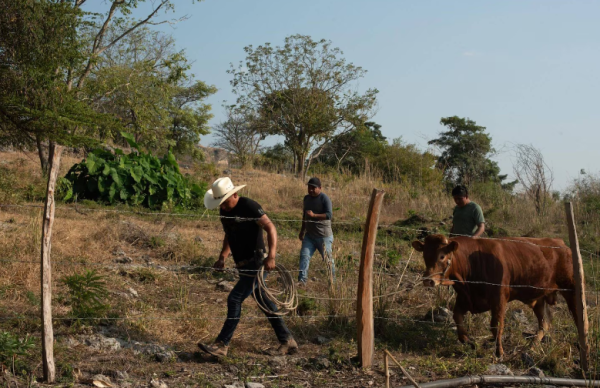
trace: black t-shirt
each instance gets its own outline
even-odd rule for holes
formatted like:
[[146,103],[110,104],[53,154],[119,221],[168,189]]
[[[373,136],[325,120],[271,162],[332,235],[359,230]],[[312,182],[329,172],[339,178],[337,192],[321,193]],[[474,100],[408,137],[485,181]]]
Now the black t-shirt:
[[[246,262],[238,268],[249,269],[258,269],[262,263],[266,250],[263,235],[263,230],[256,219],[262,217],[265,213],[261,206],[257,202],[245,197],[240,197],[236,206],[230,211],[220,210],[221,220],[235,263]],[[246,220],[250,218],[253,220]]]

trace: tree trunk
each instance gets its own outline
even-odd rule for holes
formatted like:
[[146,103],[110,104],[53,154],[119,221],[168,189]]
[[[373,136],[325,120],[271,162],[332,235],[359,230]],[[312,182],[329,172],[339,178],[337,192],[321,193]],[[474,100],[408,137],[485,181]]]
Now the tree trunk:
[[38,154],[43,175],[47,175],[48,171],[49,161],[49,155],[44,152],[44,145],[40,136],[36,134],[36,137],[35,135],[38,152]]
[[305,153],[301,152],[297,152],[299,153],[296,153],[296,175],[297,177],[302,179],[303,181],[305,178],[306,173],[305,166],[305,162],[306,156],[305,158]]

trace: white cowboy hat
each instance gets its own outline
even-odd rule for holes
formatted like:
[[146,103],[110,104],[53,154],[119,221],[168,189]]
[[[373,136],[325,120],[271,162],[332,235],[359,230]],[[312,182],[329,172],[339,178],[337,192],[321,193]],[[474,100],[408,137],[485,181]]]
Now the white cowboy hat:
[[218,207],[232,195],[247,185],[234,186],[230,178],[227,177],[217,179],[212,185],[212,188],[205,193],[204,200],[204,204],[207,209],[214,209]]

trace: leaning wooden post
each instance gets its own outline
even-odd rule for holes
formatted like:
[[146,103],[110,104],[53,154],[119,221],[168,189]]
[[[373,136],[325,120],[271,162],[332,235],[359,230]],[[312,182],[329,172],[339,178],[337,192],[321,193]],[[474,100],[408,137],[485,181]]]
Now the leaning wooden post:
[[588,371],[589,354],[588,335],[588,329],[589,325],[588,321],[586,297],[585,292],[585,279],[582,258],[580,252],[574,216],[573,207],[571,202],[566,202],[565,207],[567,218],[567,222],[569,233],[569,237],[572,254],[573,269],[575,288],[575,295],[577,319],[577,327],[579,336],[580,354],[580,365],[583,371]]
[[389,364],[389,360],[387,351],[384,351],[384,365],[386,382],[385,388],[390,388],[390,377]]
[[365,368],[371,367],[373,363],[374,353],[374,329],[373,306],[373,270],[374,254],[377,231],[380,211],[384,195],[384,190],[373,189],[371,198],[367,215],[362,246],[357,296],[358,355],[361,366]]
[[52,226],[54,222],[55,208],[54,195],[55,185],[60,165],[60,160],[63,148],[62,147],[51,143],[49,147],[49,171],[46,201],[42,229],[41,264],[41,284],[42,306],[42,351],[44,380],[49,383],[55,382],[55,365],[53,351],[53,343],[54,341],[53,332],[51,302],[52,296],[51,273],[51,260],[50,262]]

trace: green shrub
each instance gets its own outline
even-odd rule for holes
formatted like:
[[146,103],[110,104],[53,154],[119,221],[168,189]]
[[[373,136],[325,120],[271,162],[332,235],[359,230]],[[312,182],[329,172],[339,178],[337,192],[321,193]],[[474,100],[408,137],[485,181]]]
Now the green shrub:
[[8,332],[0,332],[0,363],[15,365],[15,358],[18,356],[23,356],[27,355],[28,351],[35,346],[33,339],[27,336],[25,338],[21,339],[14,335]]
[[160,159],[148,153],[141,152],[130,134],[122,133],[134,151],[127,155],[117,148],[114,154],[105,150],[97,149],[88,154],[87,158],[72,167],[64,178],[59,181],[58,191],[66,201],[76,198],[108,203],[120,202],[135,206],[139,205],[154,209],[166,206],[178,206],[188,208],[196,208],[202,206],[202,200],[207,188],[207,183],[193,184],[180,173],[179,167],[174,155],[169,151],[165,157]]
[[64,277],[62,281],[69,289],[70,304],[72,308],[72,314],[76,319],[85,318],[100,318],[104,316],[110,306],[104,302],[108,294],[105,281],[102,276],[97,274],[95,270],[88,271],[83,274],[76,274]]
[[391,249],[393,250],[388,250],[386,253],[387,260],[386,267],[389,267],[388,268],[397,266],[400,262],[401,255],[399,251],[395,250]]

